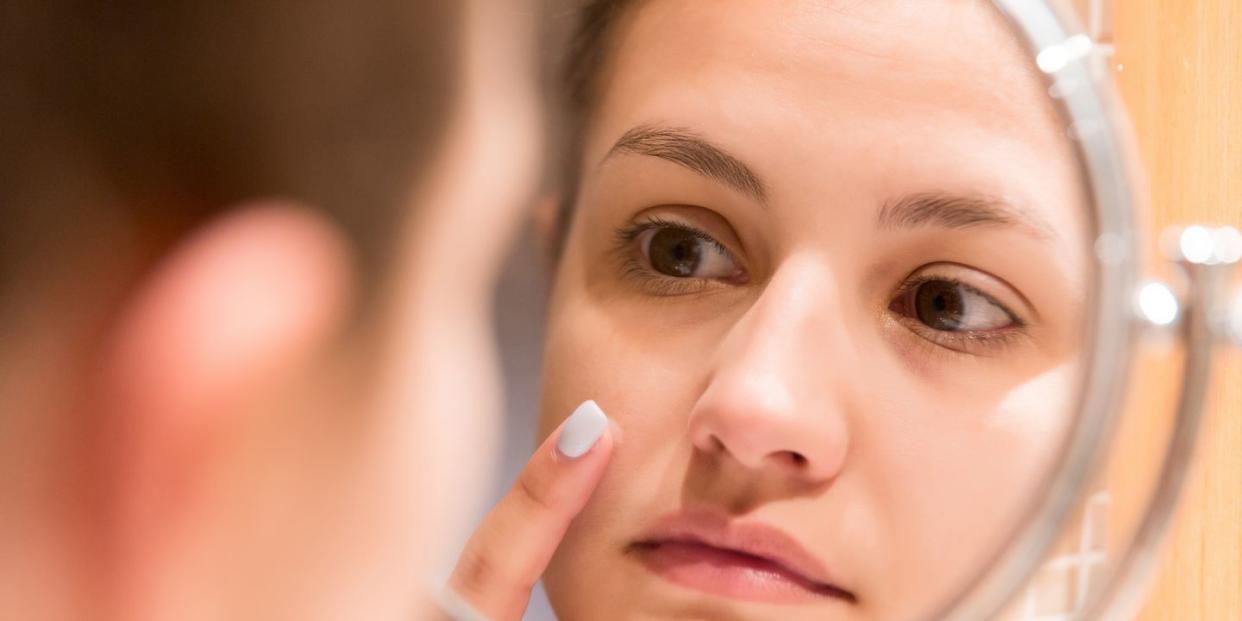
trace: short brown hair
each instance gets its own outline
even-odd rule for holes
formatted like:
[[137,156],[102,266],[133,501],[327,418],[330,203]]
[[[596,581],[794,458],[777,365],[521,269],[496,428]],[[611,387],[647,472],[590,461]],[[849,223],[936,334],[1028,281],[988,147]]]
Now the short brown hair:
[[633,4],[634,0],[589,0],[581,9],[568,47],[563,74],[564,105],[566,109],[566,138],[565,161],[561,203],[557,213],[554,247],[558,255],[563,245],[572,218],[578,187],[584,136],[600,94],[599,76],[603,72],[614,41],[614,28],[624,12]]
[[[345,3],[328,0],[118,0],[13,0],[0,3],[0,136],[0,294],[15,276],[36,271],[63,250],[87,238],[103,220],[122,221],[145,237],[170,240],[222,206],[248,197],[281,196],[319,206],[357,237],[377,242],[405,200],[414,176],[435,147],[453,99],[459,6],[457,2],[403,0]],[[376,259],[382,243],[361,243],[362,259]]]

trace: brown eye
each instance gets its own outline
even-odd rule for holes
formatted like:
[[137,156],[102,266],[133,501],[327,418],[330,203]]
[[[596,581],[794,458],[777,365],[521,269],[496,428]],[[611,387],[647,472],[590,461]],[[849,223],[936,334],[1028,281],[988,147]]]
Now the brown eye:
[[690,232],[672,228],[665,228],[655,232],[650,239],[647,253],[653,269],[667,275],[684,278],[693,276],[702,259],[704,242]]
[[1014,319],[1006,309],[986,295],[972,288],[950,280],[932,279],[919,284],[908,295],[908,301],[904,304],[895,304],[897,310],[934,330],[949,332],[965,331],[980,332],[1003,329],[1014,324]]
[[640,249],[651,269],[660,274],[676,278],[719,279],[728,279],[736,277],[740,271],[731,254],[720,244],[703,233],[679,226],[659,226],[643,231],[639,236]]
[[948,331],[957,330],[961,324],[965,305],[960,289],[947,281],[932,281],[921,284],[914,293],[914,304],[917,318],[926,325],[934,329]]

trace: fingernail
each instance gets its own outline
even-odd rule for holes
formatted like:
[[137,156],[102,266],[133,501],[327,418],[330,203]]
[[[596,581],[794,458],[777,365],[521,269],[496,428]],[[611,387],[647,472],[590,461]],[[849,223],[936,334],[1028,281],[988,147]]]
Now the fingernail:
[[577,407],[573,413],[564,424],[557,442],[557,450],[562,454],[572,459],[580,457],[590,450],[608,427],[609,421],[607,417],[593,400],[587,400]]

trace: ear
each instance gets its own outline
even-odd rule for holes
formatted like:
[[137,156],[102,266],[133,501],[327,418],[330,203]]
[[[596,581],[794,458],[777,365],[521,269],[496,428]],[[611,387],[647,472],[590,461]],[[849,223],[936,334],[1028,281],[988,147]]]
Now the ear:
[[107,351],[103,405],[110,415],[111,440],[118,445],[106,449],[115,459],[110,502],[117,511],[119,544],[138,570],[151,569],[151,558],[166,535],[178,526],[202,491],[201,480],[248,400],[279,378],[286,377],[333,335],[345,314],[350,290],[350,262],[344,237],[321,216],[295,205],[274,202],[244,205],[194,232],[143,281],[123,307]]

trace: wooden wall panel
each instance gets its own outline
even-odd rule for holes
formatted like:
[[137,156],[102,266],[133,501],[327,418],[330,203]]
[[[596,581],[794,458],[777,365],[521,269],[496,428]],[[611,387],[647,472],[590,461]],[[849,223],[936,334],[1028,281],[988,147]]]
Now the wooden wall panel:
[[[1168,225],[1191,222],[1227,223],[1242,227],[1242,0],[1114,0],[1113,9],[1114,72],[1133,120],[1151,188],[1150,225],[1153,233]],[[1206,433],[1157,576],[1140,617],[1143,621],[1242,620],[1242,356],[1232,353],[1219,356]]]

